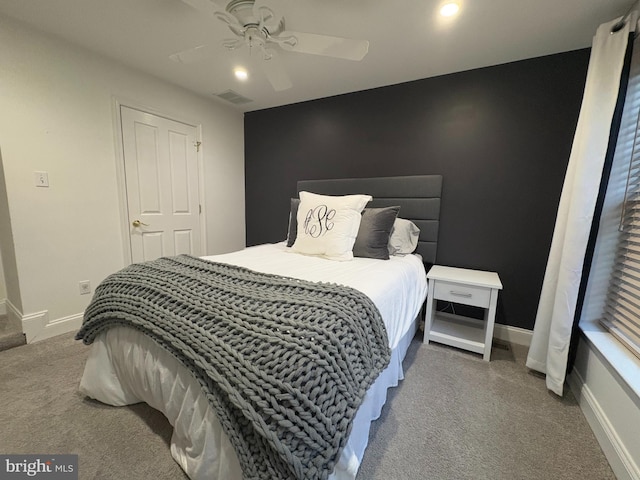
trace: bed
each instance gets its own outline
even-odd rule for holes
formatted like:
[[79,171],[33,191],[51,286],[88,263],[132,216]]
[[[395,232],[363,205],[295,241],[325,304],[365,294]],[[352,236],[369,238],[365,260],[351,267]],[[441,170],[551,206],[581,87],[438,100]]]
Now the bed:
[[[350,261],[331,261],[321,257],[296,253],[285,242],[255,246],[230,254],[202,257],[206,261],[274,276],[299,279],[306,282],[340,284],[360,292],[373,302],[382,319],[390,353],[388,364],[375,376],[358,405],[329,478],[337,480],[354,479],[366,449],[371,421],[379,417],[387,396],[387,389],[396,385],[403,377],[402,361],[418,327],[420,314],[427,292],[425,269],[435,262],[437,246],[442,178],[436,175],[300,181],[298,191],[334,196],[366,193],[373,197],[366,208],[400,207],[399,217],[409,220],[420,229],[415,255],[394,255],[384,261],[371,258],[354,258]],[[145,402],[165,415],[174,428],[170,453],[191,479],[242,479],[243,474],[237,451],[199,382],[177,357],[159,345],[148,335],[128,326],[117,325],[100,332],[93,342],[80,385],[83,394],[107,404],[117,406]]]

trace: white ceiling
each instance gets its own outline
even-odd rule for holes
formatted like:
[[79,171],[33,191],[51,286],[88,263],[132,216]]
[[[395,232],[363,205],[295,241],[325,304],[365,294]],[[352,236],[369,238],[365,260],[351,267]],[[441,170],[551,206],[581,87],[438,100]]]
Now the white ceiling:
[[[0,14],[15,18],[34,27],[210,98],[230,88],[253,101],[235,108],[245,111],[256,110],[529,58],[588,47],[598,25],[625,14],[632,5],[632,0],[462,0],[460,15],[446,21],[437,14],[442,0],[264,0],[278,15],[284,15],[289,30],[369,40],[369,53],[359,62],[321,56],[282,51],[279,55],[294,87],[280,92],[274,91],[256,62],[261,61],[259,54],[249,55],[248,49],[229,51],[221,46],[222,39],[234,38],[226,25],[178,0],[0,0]],[[210,55],[200,61],[185,65],[170,60],[168,55],[201,45],[213,46]],[[250,78],[245,84],[234,79],[232,68],[241,64],[249,70]]]

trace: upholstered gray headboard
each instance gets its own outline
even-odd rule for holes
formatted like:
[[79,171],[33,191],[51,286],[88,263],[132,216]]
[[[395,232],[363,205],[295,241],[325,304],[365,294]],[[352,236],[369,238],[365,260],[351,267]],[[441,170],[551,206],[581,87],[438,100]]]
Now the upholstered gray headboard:
[[419,243],[416,251],[422,256],[425,263],[434,264],[436,258],[442,185],[442,175],[417,175],[415,176],[403,176],[368,178],[360,178],[321,180],[303,180],[297,182],[297,191],[307,191],[320,194],[331,195],[366,194],[370,195],[374,198],[367,206],[372,208],[400,205],[399,217],[410,220],[416,224],[420,230]]

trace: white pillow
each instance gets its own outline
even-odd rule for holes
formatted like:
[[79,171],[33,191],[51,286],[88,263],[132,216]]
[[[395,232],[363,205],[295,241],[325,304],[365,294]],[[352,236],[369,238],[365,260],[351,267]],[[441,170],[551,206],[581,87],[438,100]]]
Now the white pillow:
[[361,220],[361,212],[372,197],[367,195],[326,196],[303,191],[299,194],[300,202],[297,214],[297,236],[291,250],[303,254],[323,256],[329,259],[343,261],[353,259],[353,248]]
[[404,255],[413,253],[417,247],[420,230],[414,223],[408,220],[400,218],[396,218],[390,235],[388,247],[389,255]]

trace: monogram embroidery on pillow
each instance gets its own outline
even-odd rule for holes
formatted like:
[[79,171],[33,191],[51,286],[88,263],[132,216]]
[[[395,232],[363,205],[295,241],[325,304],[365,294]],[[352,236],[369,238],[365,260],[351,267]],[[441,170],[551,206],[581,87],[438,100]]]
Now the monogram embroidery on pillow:
[[336,214],[336,209],[329,209],[327,205],[319,205],[309,210],[306,216],[304,224],[304,233],[313,238],[317,238],[325,234],[333,228],[334,224],[332,221]]

